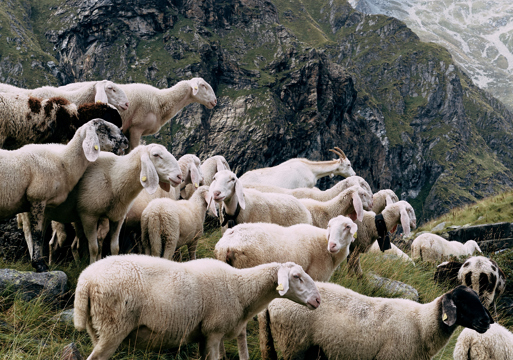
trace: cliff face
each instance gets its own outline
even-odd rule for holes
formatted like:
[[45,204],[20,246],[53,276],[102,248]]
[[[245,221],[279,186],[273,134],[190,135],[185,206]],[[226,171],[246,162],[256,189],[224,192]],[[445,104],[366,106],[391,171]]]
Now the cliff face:
[[[451,208],[500,191],[513,185],[512,115],[497,101],[479,89],[454,65],[448,52],[439,46],[423,43],[402,22],[383,16],[369,16],[356,11],[344,0],[321,1],[307,0],[172,1],[110,0],[50,0],[51,6],[33,1],[23,17],[41,54],[49,59],[30,73],[20,59],[21,69],[15,73],[6,65],[0,72],[12,74],[1,81],[36,87],[42,82],[59,83],[107,78],[119,82],[146,82],[158,87],[168,87],[183,79],[201,75],[213,86],[218,96],[218,106],[212,111],[196,104],[186,108],[157,134],[146,137],[146,141],[163,143],[177,156],[193,151],[203,158],[222,153],[238,174],[257,167],[271,166],[293,157],[306,157],[313,160],[331,159],[329,148],[340,146],[352,161],[357,174],[367,179],[374,189],[391,188],[415,206],[419,221],[446,212]],[[329,186],[338,179],[323,179],[321,187]]]

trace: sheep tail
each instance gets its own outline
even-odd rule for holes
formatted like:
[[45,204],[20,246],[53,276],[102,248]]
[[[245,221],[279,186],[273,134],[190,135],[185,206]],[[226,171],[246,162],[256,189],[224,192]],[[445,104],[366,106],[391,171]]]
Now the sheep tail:
[[146,254],[161,257],[162,255],[161,224],[160,213],[159,215],[157,211],[149,215],[151,216],[143,217],[141,222],[141,226],[142,230],[141,235],[141,241]]
[[86,326],[89,316],[90,310],[89,287],[89,282],[85,281],[81,282],[78,282],[75,294],[74,311],[73,317],[75,328],[80,331],[86,330]]
[[270,314],[267,308],[258,314],[259,329],[259,333],[261,356],[262,360],[277,360],[277,353],[275,349],[270,326]]

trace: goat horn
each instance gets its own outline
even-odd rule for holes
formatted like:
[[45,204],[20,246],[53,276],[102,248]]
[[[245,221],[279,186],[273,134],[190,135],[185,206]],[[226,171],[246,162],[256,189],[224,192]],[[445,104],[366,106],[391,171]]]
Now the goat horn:
[[340,152],[338,153],[340,153],[342,158],[344,159],[347,158],[347,157],[343,151],[338,147],[335,147],[336,150]]

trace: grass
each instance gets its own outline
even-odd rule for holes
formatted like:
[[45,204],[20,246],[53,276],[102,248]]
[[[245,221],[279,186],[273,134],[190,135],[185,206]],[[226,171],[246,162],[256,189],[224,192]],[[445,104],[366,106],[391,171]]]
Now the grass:
[[[88,355],[92,350],[92,344],[86,332],[77,332],[71,323],[57,322],[54,318],[60,311],[44,303],[40,298],[27,302],[23,301],[19,293],[6,293],[0,300],[0,359],[60,359],[63,348],[71,342],[76,344],[81,354]],[[419,263],[415,266],[398,260],[385,258],[377,254],[366,254],[361,257],[361,264],[365,273],[371,272],[378,275],[403,282],[417,289],[422,303],[429,302],[449,290],[446,286],[434,284],[432,280],[435,270],[435,265],[427,263]],[[197,344],[189,344],[177,349],[157,351],[147,351],[135,349],[129,344],[122,344],[111,359],[125,360],[132,359],[197,359],[199,356]],[[373,286],[365,279],[358,279],[348,275],[346,266],[344,263],[333,275],[331,281],[369,296],[391,297],[384,290]],[[198,258],[212,257],[215,245],[221,236],[221,230],[211,227],[200,240],[197,251]],[[52,266],[52,270],[62,270],[68,275],[70,291],[70,299],[67,309],[72,307],[72,297],[79,273],[87,266],[85,261],[77,265],[72,262]],[[248,325],[248,346],[251,359],[260,359],[258,335],[258,323],[252,319]],[[513,277],[513,251],[506,254],[503,253],[496,259],[510,277]],[[452,359],[452,352],[460,329],[453,336],[445,348],[434,359]],[[0,264],[2,268],[13,268],[20,270],[31,271],[30,264],[24,262],[10,263],[3,260]],[[228,358],[233,359],[238,358],[236,339],[225,342]],[[513,326],[511,319],[501,319],[502,325]],[[182,256],[187,260],[187,252],[182,249]]]

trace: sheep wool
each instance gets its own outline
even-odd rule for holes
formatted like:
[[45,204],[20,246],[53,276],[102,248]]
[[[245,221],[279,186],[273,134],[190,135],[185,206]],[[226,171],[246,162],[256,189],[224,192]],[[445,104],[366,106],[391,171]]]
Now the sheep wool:
[[504,327],[496,323],[491,325],[489,329],[484,334],[480,334],[473,330],[469,329],[464,329],[458,338],[453,354],[454,360],[509,360],[513,359],[513,334]]

